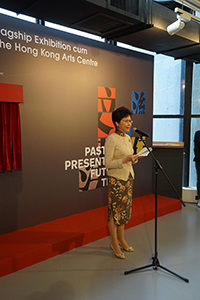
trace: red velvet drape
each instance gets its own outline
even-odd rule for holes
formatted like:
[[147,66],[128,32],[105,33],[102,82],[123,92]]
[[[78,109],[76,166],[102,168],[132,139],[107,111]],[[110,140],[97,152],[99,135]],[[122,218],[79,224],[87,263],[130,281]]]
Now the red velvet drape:
[[16,170],[21,168],[21,134],[20,126],[19,103],[10,103],[0,102],[0,172]]

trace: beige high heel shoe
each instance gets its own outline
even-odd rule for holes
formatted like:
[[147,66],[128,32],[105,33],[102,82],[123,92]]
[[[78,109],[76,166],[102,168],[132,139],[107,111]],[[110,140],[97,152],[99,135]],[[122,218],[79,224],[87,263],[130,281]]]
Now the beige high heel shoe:
[[119,240],[118,241],[119,244],[125,251],[130,252],[134,252],[134,249],[132,247],[124,248],[122,244],[121,244]]
[[112,244],[110,246],[112,250],[112,251],[115,255],[116,257],[121,259],[125,259],[125,254],[123,252],[119,254],[116,254],[116,253]]

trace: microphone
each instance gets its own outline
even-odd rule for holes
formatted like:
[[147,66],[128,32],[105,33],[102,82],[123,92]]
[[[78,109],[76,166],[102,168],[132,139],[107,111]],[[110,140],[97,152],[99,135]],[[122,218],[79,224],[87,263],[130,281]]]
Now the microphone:
[[140,130],[135,127],[132,129],[141,136],[149,137],[149,134]]

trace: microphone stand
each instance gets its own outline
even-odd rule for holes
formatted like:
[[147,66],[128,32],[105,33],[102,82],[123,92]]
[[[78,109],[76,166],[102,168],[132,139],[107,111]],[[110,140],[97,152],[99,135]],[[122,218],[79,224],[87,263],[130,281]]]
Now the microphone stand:
[[142,134],[140,137],[143,143],[148,150],[152,157],[155,163],[154,167],[155,171],[155,254],[152,258],[152,263],[148,265],[143,266],[138,268],[127,271],[124,272],[125,275],[145,269],[151,267],[153,267],[154,270],[156,270],[159,268],[160,268],[170,273],[188,283],[189,281],[189,279],[183,277],[177,274],[161,265],[158,258],[157,245],[157,209],[158,211],[157,198],[158,194],[157,190],[158,174],[158,170],[161,170],[163,174],[176,194],[181,202],[183,206],[187,206],[185,204],[178,194],[178,193],[175,188],[172,184],[167,176],[158,160],[155,157],[152,152],[146,144],[145,140],[144,140]]

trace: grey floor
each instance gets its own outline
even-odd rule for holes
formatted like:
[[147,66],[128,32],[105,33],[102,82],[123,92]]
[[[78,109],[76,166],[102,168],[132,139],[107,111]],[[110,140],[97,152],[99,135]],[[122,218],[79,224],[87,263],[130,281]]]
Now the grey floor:
[[135,253],[126,253],[126,260],[121,260],[114,257],[109,247],[110,240],[109,237],[102,239],[32,266],[4,277],[0,278],[0,300],[37,300],[99,300],[130,299],[139,300],[185,300],[200,299],[200,209],[194,204],[188,204],[181,210],[158,218],[158,257],[161,265],[184,277],[188,278],[190,282],[188,283],[169,273],[159,268],[156,270],[150,268],[124,276],[124,271],[131,270],[152,263],[152,255],[155,249],[154,240],[154,221],[150,221],[130,229],[126,230],[126,239],[135,249]]

